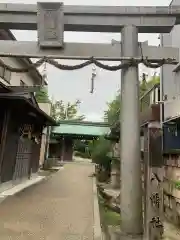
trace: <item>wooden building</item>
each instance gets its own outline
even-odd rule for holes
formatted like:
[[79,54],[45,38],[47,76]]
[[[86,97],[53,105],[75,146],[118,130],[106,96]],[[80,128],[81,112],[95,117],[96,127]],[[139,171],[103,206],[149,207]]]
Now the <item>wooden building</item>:
[[[9,71],[5,66],[0,66],[0,140],[0,192],[4,189],[8,188],[17,183],[21,180],[29,178],[33,173],[37,173],[39,166],[39,158],[40,144],[39,137],[44,126],[55,124],[53,120],[40,109],[32,93],[17,91],[17,87],[27,87],[41,85],[44,81],[39,71],[35,68],[28,72],[21,73]],[[32,63],[30,59],[26,58],[4,57],[0,57],[1,61],[11,67],[18,68],[28,68]],[[0,29],[0,40],[11,40],[16,41],[16,39],[10,30]],[[48,85],[45,81],[44,84]]]
[[39,166],[39,161],[41,142],[41,134],[44,127],[48,125],[56,125],[55,121],[41,110],[38,105],[35,99],[34,94],[29,92],[15,91],[14,92],[13,87],[8,87],[1,84],[0,89],[0,156],[0,178],[1,188],[3,184],[10,186],[9,185],[15,184],[21,180],[30,178],[33,173],[37,173]]
[[73,159],[73,152],[74,140],[79,139],[90,140],[95,139],[108,133],[109,129],[109,124],[105,123],[86,122],[68,121],[60,121],[59,126],[55,127],[52,131],[50,144],[49,149],[49,157],[52,158],[56,158],[63,161],[72,161]]

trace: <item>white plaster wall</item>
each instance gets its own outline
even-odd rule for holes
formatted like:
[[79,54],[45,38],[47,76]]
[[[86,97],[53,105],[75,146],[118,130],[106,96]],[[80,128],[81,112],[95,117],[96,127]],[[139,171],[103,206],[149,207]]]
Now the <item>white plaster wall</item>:
[[[165,121],[167,118],[171,118],[179,115],[180,113],[180,71],[176,73],[172,70],[176,67],[173,65],[164,65],[161,69],[161,78],[162,84],[163,96],[167,95],[167,100],[164,105]],[[169,34],[162,34],[161,37],[161,45],[164,46],[175,47],[179,48],[179,55],[180,57],[180,25],[176,25]],[[174,0],[171,2],[171,6],[175,6],[179,5],[180,7],[180,0]],[[179,57],[179,62],[180,62],[180,58]]]
[[180,0],[172,0],[170,4],[172,6],[176,6],[180,5]]
[[[16,73],[12,72],[11,75],[11,77],[10,84],[5,81],[1,78],[0,77],[0,81],[4,84],[8,86],[10,85],[15,86],[19,86],[20,84],[20,80],[24,81],[26,85],[31,86],[33,86],[34,82],[33,78],[31,77],[29,73]],[[2,61],[8,65],[13,67],[20,68],[24,67],[24,65],[23,65],[14,58],[2,58],[1,56]]]
[[[51,112],[51,104],[49,103],[38,103],[39,106],[41,110],[45,112],[46,114],[50,116]],[[47,128],[44,128],[43,130],[43,134],[47,134]]]
[[[167,100],[165,103],[164,108],[165,116],[165,120],[170,117],[174,117],[177,116],[177,112],[179,115],[180,111],[180,71],[178,72],[173,72],[173,71],[175,67],[174,65],[164,65],[161,70],[161,78],[163,89],[163,96],[167,95]],[[170,46],[179,48],[179,57],[180,55],[180,25],[176,25],[172,30],[171,33],[167,34],[163,34],[161,38],[161,42],[162,46]]]
[[[175,73],[173,70],[176,67],[173,65],[165,65],[162,67],[163,73],[163,89],[164,95],[167,95],[167,99],[170,100],[175,98],[180,95],[180,80],[179,82],[180,76],[180,72]],[[170,34],[163,34],[162,43],[163,46],[170,46],[179,48],[179,55],[180,53],[180,25],[176,25],[172,30]]]
[[49,103],[40,103],[38,104],[40,108],[40,109],[44,111],[46,114],[50,115],[51,113],[51,104]]
[[[45,157],[44,154],[45,156],[45,151],[47,140],[47,128],[44,128],[43,131],[41,142],[40,158],[40,166],[42,166],[44,162]],[[49,103],[38,103],[39,106],[41,110],[45,112],[48,115],[52,114],[51,113],[51,104]]]
[[144,136],[141,136],[140,139],[140,143],[141,151],[144,152]]
[[180,115],[180,98],[177,98],[177,99],[166,101],[164,104],[164,116],[165,120],[170,119],[174,117],[179,117]]
[[42,134],[41,144],[40,155],[39,162],[40,166],[42,166],[44,162],[45,157],[44,154],[45,156],[45,151],[47,139],[46,138],[46,134]]
[[[178,26],[174,26],[174,27],[171,34],[172,34],[172,46],[177,47],[179,48],[179,55],[180,57],[180,25],[176,25]],[[174,90],[174,96],[175,98],[180,96],[180,71],[176,73],[173,73],[174,79],[173,78]],[[172,67],[174,67],[173,65]]]
[[[172,33],[172,46],[176,46],[179,47],[179,55],[180,53],[180,25],[176,25],[178,26],[174,26]],[[174,74],[174,83],[175,81],[174,87],[176,88],[175,91],[174,89],[175,95],[180,95],[180,80],[179,82],[180,76],[180,72]],[[180,0],[172,0],[170,4],[172,6],[180,6]],[[178,111],[180,111],[180,106],[179,109],[177,105],[175,102],[176,106],[174,106],[174,110],[176,108],[178,108]],[[167,110],[166,112],[168,112]]]

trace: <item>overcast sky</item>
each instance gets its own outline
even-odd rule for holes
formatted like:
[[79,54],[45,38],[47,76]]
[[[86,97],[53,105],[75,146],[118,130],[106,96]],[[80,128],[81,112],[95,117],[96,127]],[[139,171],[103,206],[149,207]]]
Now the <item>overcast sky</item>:
[[[80,108],[80,112],[86,115],[88,120],[96,121],[101,119],[104,111],[107,107],[106,103],[114,98],[120,86],[120,72],[108,72],[97,68],[97,76],[95,82],[95,90],[94,94],[89,94],[90,88],[90,83],[92,68],[92,66],[80,70],[74,71],[61,71],[54,68],[48,65],[48,73],[49,93],[53,98],[67,102],[68,101],[75,101],[76,99],[80,99],[82,103]],[[123,5],[144,6],[144,5],[149,6],[166,6],[170,4],[171,0],[125,0],[93,0],[89,1],[81,0],[64,0],[64,5],[104,5],[119,6]],[[65,41],[72,42],[101,42],[110,44],[112,39],[120,40],[120,34],[106,33],[79,33],[65,32]],[[36,32],[28,31],[13,31],[14,35],[18,40],[22,40],[33,41],[37,40],[37,36]],[[144,41],[148,40],[148,43],[152,45],[159,45],[158,34],[139,34],[139,40]],[[0,2],[21,3],[36,3],[36,0],[0,0]],[[48,2],[48,0],[43,0],[43,2]],[[53,0],[53,2],[60,2],[59,1]],[[63,63],[67,64],[67,60],[66,63],[63,59]],[[71,65],[73,62],[71,60]]]

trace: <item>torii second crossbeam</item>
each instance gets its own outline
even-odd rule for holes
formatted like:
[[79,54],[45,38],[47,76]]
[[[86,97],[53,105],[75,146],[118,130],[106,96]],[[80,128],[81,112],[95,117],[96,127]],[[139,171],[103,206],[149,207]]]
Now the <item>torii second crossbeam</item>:
[[[113,45],[109,44],[87,43],[65,43],[63,49],[43,49],[39,48],[38,43],[29,41],[10,41],[0,40],[0,56],[7,57],[11,56],[12,57],[19,57],[40,58],[45,57],[57,59],[67,59],[86,60],[92,56],[99,60],[119,61],[123,56],[121,49],[121,44]],[[155,62],[159,61],[163,59],[173,59],[174,63],[178,63],[179,59],[179,52],[177,48],[167,47],[162,47],[150,46],[146,43],[139,43],[139,48],[138,53],[136,57],[141,58],[143,53],[143,57],[147,57],[151,62]]]

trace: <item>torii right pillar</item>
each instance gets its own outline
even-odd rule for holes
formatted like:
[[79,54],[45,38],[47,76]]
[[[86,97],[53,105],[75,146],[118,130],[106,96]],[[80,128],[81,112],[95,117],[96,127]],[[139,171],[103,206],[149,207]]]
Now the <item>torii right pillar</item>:
[[[136,239],[142,239],[143,231],[142,201],[142,185],[141,174],[140,151],[140,118],[139,95],[139,87],[138,66],[132,66],[128,68],[121,71],[121,132],[121,148],[120,146],[121,151],[120,155],[121,161],[121,225],[122,236],[121,239],[125,240]],[[137,27],[132,25],[128,25],[123,27],[121,34],[121,39],[122,43],[121,47],[123,57],[134,57],[138,56],[138,31]]]

